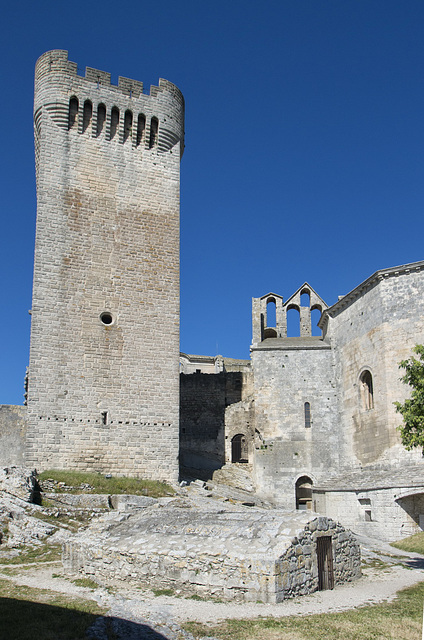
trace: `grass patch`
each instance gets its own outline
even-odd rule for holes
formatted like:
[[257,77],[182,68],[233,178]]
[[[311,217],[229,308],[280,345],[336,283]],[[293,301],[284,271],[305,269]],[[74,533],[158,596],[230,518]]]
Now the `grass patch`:
[[418,553],[424,555],[424,531],[416,534],[397,542],[392,542],[390,546],[409,552],[413,552]]
[[[141,495],[153,497],[161,497],[173,495],[175,493],[171,486],[164,482],[126,477],[116,477],[106,478],[105,475],[100,474],[70,471],[52,470],[48,470],[41,473],[38,478],[41,483],[45,480],[52,479],[58,482],[63,482],[67,486],[55,487],[54,491],[58,493],[69,493],[122,494]],[[89,485],[89,488],[81,487],[81,485]]]
[[251,620],[228,620],[216,626],[206,626],[195,622],[185,623],[184,628],[196,636],[213,636],[222,640],[279,640],[351,640],[417,640],[421,637],[424,594],[424,582],[399,592],[394,602],[358,608],[345,612],[307,616],[293,616],[279,619],[273,618],[266,618]]
[[176,594],[175,593],[174,589],[170,588],[166,588],[162,589],[152,589],[152,593],[153,592],[155,596],[173,596]]
[[372,559],[363,560],[362,563],[362,568],[365,569],[371,568],[374,569],[383,569],[388,570],[390,569],[390,565],[386,562],[385,562],[378,558],[370,558]]
[[1,622],[0,639],[19,638],[19,640],[71,640],[87,640],[86,630],[94,623],[96,618],[106,612],[93,601],[64,596],[48,590],[15,585],[6,580],[0,580],[0,616]]
[[21,547],[17,556],[6,558],[0,557],[0,564],[14,565],[25,564],[33,564],[41,562],[49,562],[61,560],[61,553],[62,549],[61,545],[50,545],[44,544],[36,547]]
[[89,578],[76,578],[78,579],[73,579],[72,581],[76,586],[88,588],[94,590],[99,588],[99,586],[96,582]]

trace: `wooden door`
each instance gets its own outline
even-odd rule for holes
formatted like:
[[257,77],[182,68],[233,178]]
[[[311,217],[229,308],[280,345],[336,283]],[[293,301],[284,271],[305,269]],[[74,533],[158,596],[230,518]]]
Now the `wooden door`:
[[318,586],[319,590],[326,590],[334,588],[333,554],[332,551],[332,540],[331,536],[324,536],[317,538],[317,548],[318,570],[318,578],[319,582]]

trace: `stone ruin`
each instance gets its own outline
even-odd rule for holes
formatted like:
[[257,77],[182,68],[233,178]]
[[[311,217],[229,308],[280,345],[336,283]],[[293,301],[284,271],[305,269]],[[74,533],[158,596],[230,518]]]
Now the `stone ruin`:
[[63,544],[63,563],[66,570],[86,574],[105,581],[124,579],[152,588],[171,589],[186,595],[196,595],[228,600],[276,603],[291,597],[331,588],[340,583],[360,578],[360,548],[352,533],[333,520],[310,512],[292,512],[263,509],[204,499],[191,500],[180,497],[173,499],[159,499],[139,510],[109,513]]

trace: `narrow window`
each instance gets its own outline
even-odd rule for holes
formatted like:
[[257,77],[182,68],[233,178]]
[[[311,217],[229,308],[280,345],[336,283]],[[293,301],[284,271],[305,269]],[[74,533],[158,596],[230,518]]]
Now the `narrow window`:
[[155,146],[157,145],[158,139],[158,120],[156,117],[152,117],[151,121],[150,132],[149,149],[151,149]]
[[142,143],[144,139],[146,120],[145,116],[143,114],[139,114],[138,119],[137,127],[137,131],[136,146],[140,146]]
[[108,411],[103,411],[101,415],[102,417],[102,423],[103,425],[107,425],[108,423]]
[[311,413],[310,404],[309,402],[305,402],[304,405],[304,414],[305,424],[305,428],[310,428],[311,426]]
[[115,136],[118,129],[119,121],[119,109],[115,107],[113,107],[111,113],[110,134],[110,140],[112,140]]
[[68,130],[72,129],[76,124],[77,127],[78,121],[78,113],[79,105],[78,100],[75,96],[70,99],[69,105],[68,126]]
[[83,112],[83,133],[85,133],[91,124],[92,118],[92,104],[90,100],[86,100],[84,103]]
[[364,410],[370,410],[374,408],[373,385],[372,374],[367,370],[362,373],[360,377],[361,387],[362,402]]
[[124,121],[124,143],[126,142],[129,137],[130,141],[132,137],[132,128],[133,116],[132,111],[128,110],[125,112]]
[[98,106],[97,113],[97,119],[96,136],[99,137],[103,131],[106,119],[106,108],[104,104],[100,103]]

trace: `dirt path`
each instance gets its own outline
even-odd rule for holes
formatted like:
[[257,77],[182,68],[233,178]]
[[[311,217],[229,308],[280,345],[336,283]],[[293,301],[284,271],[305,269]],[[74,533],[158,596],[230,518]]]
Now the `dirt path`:
[[[365,568],[363,577],[357,581],[338,586],[334,590],[320,592],[275,604],[247,603],[218,603],[210,601],[199,601],[176,597],[162,596],[156,597],[150,590],[142,590],[115,582],[112,593],[104,586],[95,590],[77,586],[71,581],[75,576],[64,575],[60,563],[53,563],[24,568],[13,567],[15,575],[4,575],[0,566],[0,577],[9,579],[18,584],[47,589],[74,596],[80,596],[96,600],[98,604],[108,609],[109,615],[136,622],[148,623],[153,627],[167,630],[167,635],[161,637],[172,638],[183,622],[193,620],[204,623],[212,623],[222,619],[232,618],[279,617],[297,615],[308,615],[326,612],[339,611],[393,599],[399,590],[424,580],[423,558],[419,556],[406,558],[408,566],[402,563],[399,557],[388,559],[392,564],[381,564],[381,560],[377,561],[379,568],[370,567]],[[368,550],[368,561],[372,563],[378,552]],[[381,549],[378,557],[387,558]],[[397,554],[396,550],[391,549],[391,554]]]

